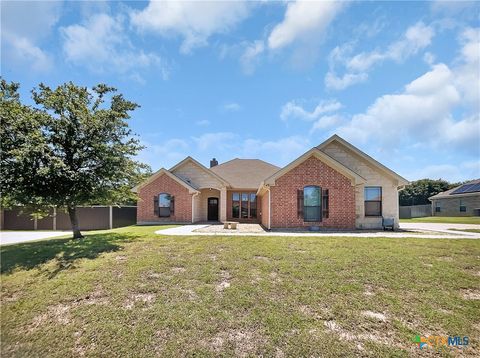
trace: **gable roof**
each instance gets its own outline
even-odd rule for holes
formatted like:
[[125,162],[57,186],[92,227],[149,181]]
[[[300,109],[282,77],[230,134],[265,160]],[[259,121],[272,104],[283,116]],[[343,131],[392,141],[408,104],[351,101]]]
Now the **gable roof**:
[[138,192],[138,189],[142,188],[144,186],[153,181],[162,175],[166,175],[180,184],[189,190],[189,193],[199,193],[199,191],[191,185],[192,184],[187,183],[178,177],[173,174],[165,168],[162,168],[156,172],[146,180],[140,184],[132,188],[132,192]]
[[476,191],[458,192],[457,190],[465,186],[472,185],[470,186],[476,185],[480,186],[480,179],[476,179],[463,184],[448,190],[429,197],[429,200],[436,199],[440,199],[453,198],[471,196],[480,196],[480,189],[476,189],[478,187],[475,187],[475,190]]
[[274,165],[258,159],[242,159],[236,158],[226,162],[215,166],[209,169],[211,172],[215,173],[229,182],[233,188],[246,189],[248,188],[257,189],[261,183],[263,179],[270,176],[279,170],[280,168]]
[[352,180],[356,184],[363,183],[367,180],[361,176],[323,152],[316,147],[314,147],[269,177],[264,180],[263,184],[271,185],[275,185],[275,181],[282,176],[299,165],[312,156],[314,156],[319,159],[326,164],[347,177]]
[[184,159],[171,168],[170,169],[169,171],[172,172],[189,162],[193,163],[194,164],[200,168],[205,172],[212,176],[218,180],[223,184],[226,186],[231,186],[231,184],[226,180],[217,174],[206,167],[196,160],[190,156],[189,156]]
[[329,138],[325,141],[316,147],[317,148],[322,151],[331,143],[335,141],[335,142],[339,143],[350,150],[357,154],[367,162],[373,166],[379,169],[388,175],[399,181],[398,182],[398,185],[405,185],[409,184],[409,181],[371,157],[339,136],[336,133]]

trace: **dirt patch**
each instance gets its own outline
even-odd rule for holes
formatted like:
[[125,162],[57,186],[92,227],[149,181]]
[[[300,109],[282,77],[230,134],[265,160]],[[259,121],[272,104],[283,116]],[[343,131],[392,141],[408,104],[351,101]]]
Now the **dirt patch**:
[[281,283],[282,281],[282,280],[279,276],[278,278],[278,273],[276,272],[271,272],[269,275],[270,280],[275,283]]
[[381,313],[370,311],[366,310],[368,311],[362,311],[362,315],[366,317],[371,318],[378,321],[385,322],[387,321],[387,316]]
[[340,327],[334,320],[330,320],[323,323],[328,331],[334,333],[342,340],[347,341],[352,341],[356,342],[356,346],[359,350],[363,350],[363,346],[362,341],[370,341],[387,345],[401,347],[401,343],[396,343],[393,336],[391,332],[391,336],[387,336],[381,333],[377,332],[373,333],[367,332],[356,334]]
[[95,304],[107,304],[109,301],[108,297],[104,291],[100,288],[97,288],[96,290],[89,294],[85,296],[74,301],[75,305],[82,304],[92,305]]
[[59,304],[51,306],[47,307],[47,312],[41,314],[35,317],[29,325],[27,329],[30,332],[34,331],[41,327],[41,326],[47,322],[52,322],[61,325],[68,325],[71,320],[70,310],[71,306],[64,304]]
[[128,309],[132,309],[137,303],[142,303],[148,305],[146,306],[151,306],[155,300],[156,296],[154,294],[150,293],[136,293],[138,294],[133,294],[129,296],[126,300],[124,304],[124,308]]
[[82,331],[78,331],[74,333],[75,343],[74,341],[74,346],[72,349],[74,356],[79,357],[84,357],[90,351],[94,349],[96,345],[95,342],[91,342],[87,345],[85,345],[82,341],[82,337],[83,333]]
[[373,286],[371,285],[365,285],[365,288],[363,294],[366,296],[374,296],[375,294],[373,288]]
[[266,344],[266,339],[256,331],[244,329],[239,330],[231,329],[224,332],[219,333],[209,341],[207,343],[208,348],[214,352],[219,353],[227,346],[233,346],[235,354],[235,356],[240,357],[255,356],[259,349],[260,349]]
[[171,271],[176,274],[185,272],[187,270],[183,267],[173,267],[172,266]]
[[117,255],[115,258],[116,261],[122,262],[127,260],[127,256],[123,255]]
[[163,276],[160,273],[156,272],[147,272],[145,276],[147,279],[154,280],[161,278]]
[[256,260],[259,260],[267,262],[270,262],[270,258],[263,256],[254,256],[255,261]]
[[462,290],[462,295],[464,299],[469,300],[480,300],[480,290],[478,289],[464,289],[466,290]]
[[433,264],[427,263],[423,263],[423,266],[431,268],[433,267]]
[[11,292],[13,293],[3,294],[1,296],[1,300],[4,302],[13,302],[17,301],[21,297],[20,293],[16,292]]
[[453,260],[453,258],[449,256],[440,256],[442,257],[438,257],[437,260],[447,262],[452,262]]
[[226,270],[221,270],[220,276],[221,278],[221,280],[219,284],[217,284],[215,289],[217,292],[221,292],[230,287],[231,286],[230,281],[230,277],[231,279],[230,273]]

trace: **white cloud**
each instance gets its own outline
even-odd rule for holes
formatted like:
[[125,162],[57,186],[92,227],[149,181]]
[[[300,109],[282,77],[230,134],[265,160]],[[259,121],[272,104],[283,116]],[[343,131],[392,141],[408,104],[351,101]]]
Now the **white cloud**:
[[[478,70],[480,64],[478,56],[470,52],[471,47],[480,46],[478,29],[468,29],[463,34],[461,38],[462,47],[458,58],[454,61],[457,65],[451,68],[442,63],[433,65],[431,70],[406,85],[404,91],[398,94],[389,94],[381,96],[369,107],[365,113],[354,115],[349,123],[339,129],[340,134],[351,140],[358,142],[376,141],[386,148],[392,149],[413,141],[433,148],[464,151],[470,154],[480,155],[480,133],[479,94],[478,84],[480,77]],[[462,117],[456,119],[454,115],[456,109],[462,109]],[[464,75],[476,85],[464,82]]]
[[166,36],[179,35],[183,37],[183,42],[181,46],[181,52],[186,53],[190,53],[195,47],[205,46],[208,42],[209,37],[217,33],[226,33],[249,15],[249,4],[243,1],[217,1],[213,2],[187,1],[150,1],[146,8],[140,11],[132,11],[131,16],[131,23],[141,31],[151,31],[165,37]]
[[317,131],[325,131],[325,130],[341,123],[343,119],[342,116],[338,115],[339,114],[335,114],[333,115],[320,117],[319,119],[315,121],[310,131],[310,135]]
[[15,35],[3,34],[2,38],[9,46],[8,55],[13,61],[25,64],[29,64],[30,68],[35,71],[46,71],[52,68],[53,64],[53,60],[50,55],[39,47],[35,45],[26,37],[18,37]]
[[222,110],[226,112],[236,112],[240,110],[241,110],[241,106],[238,103],[234,102],[229,102],[231,103],[227,103],[222,106]]
[[150,142],[144,141],[141,142],[145,147],[139,155],[137,159],[148,164],[154,169],[152,170],[157,170],[161,167],[169,168],[192,153],[189,152],[190,148],[188,142],[182,139],[174,138],[162,142],[162,144],[155,144]]
[[307,121],[313,121],[318,119],[322,114],[335,111],[342,107],[341,103],[335,100],[329,100],[327,101],[322,101],[310,112],[306,110],[298,103],[294,101],[287,102],[281,109],[280,117],[284,122],[292,118]]
[[28,66],[35,71],[45,71],[53,68],[53,57],[44,49],[42,49],[42,44],[49,35],[60,17],[62,2],[28,1],[3,1],[1,4],[2,17],[1,22],[1,32],[2,62],[6,59],[15,65]]
[[258,40],[252,43],[248,44],[244,52],[240,58],[240,62],[244,73],[249,74],[253,73],[258,62],[259,55],[263,53],[265,49],[264,41]]
[[113,17],[106,14],[97,14],[92,16],[83,24],[77,24],[64,27],[60,29],[63,40],[63,49],[66,59],[72,63],[84,66],[95,72],[112,71],[122,73],[134,72],[133,77],[139,79],[137,70],[152,67],[158,68],[163,79],[167,79],[169,74],[169,70],[163,59],[153,53],[146,53],[142,50],[137,50],[130,41],[124,32],[124,20],[122,16]]
[[198,137],[192,137],[197,146],[200,151],[205,151],[213,147],[221,151],[227,150],[232,147],[232,140],[237,136],[233,133],[229,132],[213,132],[211,133],[205,133]]
[[[407,29],[402,38],[389,45],[384,51],[378,49],[368,52],[363,52],[353,56],[350,55],[353,50],[353,43],[348,43],[333,49],[329,56],[329,64],[330,68],[325,78],[325,84],[327,88],[338,90],[344,89],[354,84],[365,81],[368,77],[368,71],[377,64],[386,60],[391,60],[397,62],[402,62],[430,45],[432,39],[435,34],[433,27],[425,25],[423,22],[419,22]],[[336,67],[343,66],[346,72],[338,77]]]
[[452,182],[459,182],[470,179],[476,179],[480,177],[480,161],[464,161],[457,165],[447,164],[433,164],[419,169],[415,169],[410,172],[410,176],[411,180],[417,180],[426,178],[439,179],[443,179]]
[[368,74],[364,73],[357,73],[359,74],[351,73],[345,73],[342,77],[337,76],[334,72],[330,71],[326,74],[325,83],[326,87],[331,89],[338,90],[342,90],[355,84],[363,82],[368,79]]
[[285,165],[306,151],[311,147],[308,139],[304,136],[292,136],[283,138],[274,140],[247,139],[243,141],[242,148],[240,154],[241,157],[250,158],[259,158],[281,166]]
[[274,27],[268,38],[268,45],[270,49],[279,49],[291,44],[297,40],[306,41],[318,40],[318,36],[322,33],[342,8],[345,3],[339,2],[333,2],[319,1],[315,2],[307,1],[296,1],[288,4],[283,21]]

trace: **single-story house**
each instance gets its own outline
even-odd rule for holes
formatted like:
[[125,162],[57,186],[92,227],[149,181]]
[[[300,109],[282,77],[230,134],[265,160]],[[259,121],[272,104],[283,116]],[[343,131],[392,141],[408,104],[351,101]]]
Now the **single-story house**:
[[432,212],[434,216],[480,216],[480,178],[466,183],[446,191],[437,194],[429,198],[432,203]]
[[180,223],[193,223],[209,221],[234,221],[248,223],[260,223],[266,228],[291,228],[317,226],[328,228],[382,228],[382,217],[393,218],[397,227],[399,215],[398,191],[409,182],[337,135],[333,135],[323,143],[311,149],[281,169],[260,159],[234,159],[220,164],[213,158],[209,169],[191,157],[186,158],[168,170],[163,167],[144,182],[133,189],[138,195],[137,224]]

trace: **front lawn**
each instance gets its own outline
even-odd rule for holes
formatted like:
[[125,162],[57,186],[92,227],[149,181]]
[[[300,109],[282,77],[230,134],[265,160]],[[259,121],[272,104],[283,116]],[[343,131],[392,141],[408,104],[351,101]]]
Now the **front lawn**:
[[[284,237],[243,237],[209,236],[171,237],[152,234],[160,227],[131,227],[89,235],[81,241],[57,239],[1,247],[1,356],[6,357],[129,356],[133,357],[228,356],[302,357],[307,356],[405,356],[430,354],[412,341],[415,335],[460,335],[470,337],[470,345],[461,349],[464,356],[478,356],[480,331],[480,240],[460,240]],[[459,352],[454,348],[445,348],[441,355],[454,355]]]
[[460,224],[480,224],[480,217],[444,217],[435,216],[431,217],[425,217],[406,219],[400,219],[400,222],[404,222],[406,223],[410,222],[419,223],[437,223]]

